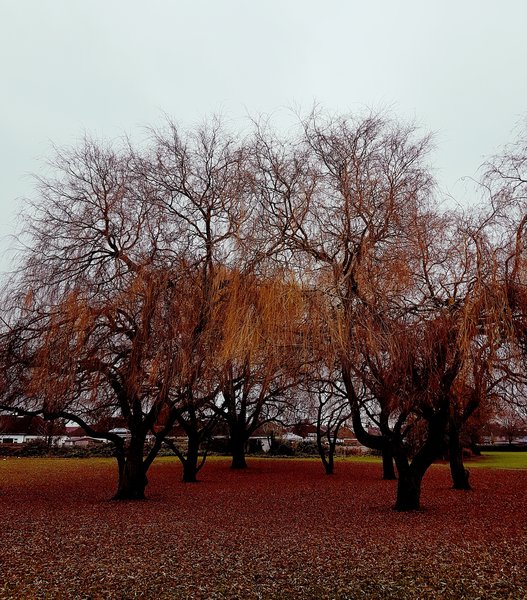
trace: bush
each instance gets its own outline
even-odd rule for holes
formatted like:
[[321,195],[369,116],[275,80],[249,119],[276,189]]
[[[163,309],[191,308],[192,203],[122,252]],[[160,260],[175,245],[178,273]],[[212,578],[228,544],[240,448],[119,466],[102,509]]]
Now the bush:
[[295,450],[292,445],[292,444],[281,440],[273,439],[271,445],[271,447],[268,454],[272,456],[295,456]]
[[58,447],[54,446],[48,447],[47,443],[43,440],[35,440],[22,444],[0,444],[0,456],[15,457],[53,457],[76,458],[111,457],[115,455],[114,445],[110,444],[102,443],[97,443],[87,447],[73,446],[66,447],[64,446]]
[[345,457],[350,456],[367,456],[367,450],[362,447],[358,446],[337,446],[335,450],[335,456],[341,456]]
[[[16,448],[20,447],[21,453],[17,455],[30,457],[33,456],[44,456],[49,453],[51,448],[48,445],[45,440],[32,440],[25,444],[17,445]],[[13,449],[15,449],[15,445],[12,445]]]
[[249,439],[247,443],[247,454],[262,454],[263,452],[263,445],[261,440],[259,439]]
[[310,456],[319,455],[318,447],[316,443],[311,441],[299,441],[296,446],[296,454],[306,455]]
[[364,453],[365,456],[369,456],[380,457],[382,456],[382,451],[377,449],[367,449]]
[[215,454],[228,455],[229,453],[229,438],[214,438],[208,442],[208,447],[209,453]]
[[495,452],[523,452],[527,451],[527,445],[521,444],[516,445],[516,444],[511,445],[507,444],[490,444],[486,445],[478,445],[478,450],[484,452],[490,451]]
[[99,443],[91,446],[83,447],[65,447],[57,448],[50,454],[53,456],[58,456],[76,458],[91,458],[102,457],[102,458],[115,456],[115,449],[113,444]]

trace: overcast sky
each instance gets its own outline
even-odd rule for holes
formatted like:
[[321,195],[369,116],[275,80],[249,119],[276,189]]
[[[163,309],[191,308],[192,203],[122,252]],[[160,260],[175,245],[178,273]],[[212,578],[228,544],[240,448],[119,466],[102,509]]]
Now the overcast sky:
[[72,145],[86,132],[108,138],[141,131],[141,126],[160,124],[164,113],[189,126],[218,111],[236,123],[248,114],[271,113],[280,115],[292,107],[308,110],[315,101],[332,111],[351,112],[366,108],[388,108],[401,119],[411,119],[436,134],[433,164],[441,189],[463,202],[471,201],[462,176],[475,176],[481,162],[513,138],[515,125],[527,114],[526,38],[527,2],[519,0],[501,2],[486,0],[329,0],[325,2],[306,0],[149,0],[0,0],[0,112],[1,126],[0,149],[0,271],[7,269],[11,234],[17,231],[16,215],[22,207],[22,197],[32,195],[33,184],[28,174],[43,172],[42,162],[51,154],[51,144]]

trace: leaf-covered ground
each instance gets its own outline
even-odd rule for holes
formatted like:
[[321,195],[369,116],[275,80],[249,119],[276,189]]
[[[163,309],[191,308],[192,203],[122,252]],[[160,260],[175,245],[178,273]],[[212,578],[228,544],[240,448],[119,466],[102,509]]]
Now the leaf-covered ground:
[[34,459],[0,460],[0,510],[2,525],[0,552],[0,598],[149,598],[230,599],[417,598],[508,598],[527,598],[527,520],[525,508],[527,472],[479,469],[472,471],[473,492],[451,491],[447,468],[434,466],[425,478],[423,494],[424,511],[406,514],[393,513],[394,483],[380,481],[378,464],[339,462],[334,477],[324,476],[319,462],[302,460],[253,460],[247,472],[230,472],[226,460],[213,460],[204,467],[199,484],[181,484],[178,464],[165,460],[152,466],[147,502],[109,502],[115,483],[114,463],[106,460]]

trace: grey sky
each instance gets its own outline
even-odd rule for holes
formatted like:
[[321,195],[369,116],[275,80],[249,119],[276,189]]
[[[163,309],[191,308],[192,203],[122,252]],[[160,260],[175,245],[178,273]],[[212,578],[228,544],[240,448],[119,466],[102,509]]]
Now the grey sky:
[[142,125],[161,123],[164,111],[183,124],[191,124],[218,111],[236,122],[248,114],[279,112],[293,106],[306,110],[316,101],[331,111],[352,112],[368,107],[388,107],[402,119],[413,119],[436,134],[433,161],[441,188],[463,202],[469,200],[461,176],[473,176],[484,158],[512,139],[514,126],[527,112],[526,41],[527,3],[522,0],[500,2],[485,0],[325,0],[269,0],[257,2],[246,0],[149,0],[0,0],[1,151],[0,170],[0,271],[8,268],[9,234],[16,232],[15,216],[21,208],[21,197],[31,195],[33,185],[28,173],[43,171],[42,162],[49,155],[51,143],[72,145],[85,132],[111,138],[138,131]]

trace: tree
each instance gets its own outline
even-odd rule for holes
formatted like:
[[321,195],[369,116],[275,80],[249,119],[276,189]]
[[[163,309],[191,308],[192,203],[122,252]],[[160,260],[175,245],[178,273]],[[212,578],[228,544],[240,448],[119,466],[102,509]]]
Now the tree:
[[[422,477],[448,445],[455,488],[470,487],[462,459],[462,436],[468,420],[486,411],[511,383],[524,386],[527,351],[526,188],[526,145],[524,137],[488,166],[486,184],[491,193],[490,209],[471,217],[439,209],[427,161],[431,138],[382,115],[332,118],[316,111],[301,121],[297,136],[283,140],[260,122],[244,141],[228,133],[216,119],[187,133],[171,122],[150,134],[150,145],[139,151],[128,142],[110,147],[87,139],[76,149],[58,152],[51,176],[39,180],[39,194],[26,213],[22,269],[9,284],[0,334],[0,407],[21,414],[73,420],[91,435],[113,442],[119,467],[118,499],[144,498],[148,469],[164,442],[182,461],[184,481],[194,481],[205,457],[199,456],[218,421],[224,421],[229,431],[233,468],[244,468],[247,439],[260,425],[284,418],[309,391],[315,404],[319,451],[327,472],[331,472],[339,428],[350,414],[360,443],[382,451],[384,478],[398,477],[397,510],[419,509]],[[118,416],[124,419],[131,435],[128,442],[94,424]],[[168,435],[177,423],[189,438],[186,450],[173,446]],[[155,444],[147,451],[146,439],[152,435]]]
[[218,328],[217,337],[222,341],[213,359],[221,393],[212,409],[228,426],[233,469],[246,469],[245,447],[251,434],[264,424],[276,421],[289,409],[296,388],[302,377],[305,358],[303,332],[306,326],[304,318],[302,293],[295,281],[279,270],[266,276],[249,273],[244,274],[230,271],[224,289],[224,301],[217,305],[218,312],[215,321]]
[[[419,509],[421,482],[428,468],[443,452],[448,424],[451,388],[461,368],[462,360],[455,347],[459,329],[455,321],[455,315],[444,315],[431,319],[422,319],[403,324],[396,322],[389,327],[385,320],[382,337],[378,331],[369,333],[376,338],[375,346],[380,349],[374,354],[370,345],[365,356],[373,367],[358,370],[354,377],[362,382],[370,392],[361,406],[356,398],[353,423],[357,438],[363,443],[382,450],[387,447],[395,459],[398,475],[397,497],[395,507],[398,511]],[[377,424],[379,435],[373,435],[365,431],[362,421],[362,412]],[[346,376],[345,383],[350,394],[355,394],[354,381]],[[379,369],[379,353],[387,363],[383,370]]]
[[310,419],[316,425],[316,445],[326,474],[330,475],[334,473],[334,459],[339,438],[339,432],[341,428],[350,418],[350,407],[345,390],[335,374],[316,372],[307,376],[304,385],[308,399],[310,412],[314,412],[314,418]]
[[[177,338],[174,330],[182,321],[180,312],[184,304],[173,297],[174,288],[167,287],[166,276],[160,279],[149,273],[148,277],[135,277],[130,288],[124,288],[101,306],[91,303],[80,294],[69,294],[64,301],[54,306],[51,319],[43,323],[37,334],[30,359],[25,366],[27,373],[21,401],[25,407],[32,404],[47,418],[61,417],[76,421],[92,436],[93,425],[104,416],[122,415],[130,432],[130,439],[125,446],[122,440],[106,434],[116,445],[119,465],[119,482],[116,499],[134,499],[143,497],[146,483],[146,472],[159,448],[155,447],[144,459],[146,437],[156,422],[162,408],[168,403],[177,401],[172,390],[174,375],[181,352],[174,343]],[[99,431],[95,437],[105,437]]]
[[[260,167],[265,173],[258,178],[262,191],[263,219],[283,242],[282,258],[294,265],[301,263],[302,279],[309,288],[322,291],[321,314],[325,314],[324,324],[316,327],[328,341],[322,343],[327,349],[328,368],[336,360],[354,415],[360,412],[359,397],[354,386],[355,377],[360,371],[357,322],[363,312],[382,316],[387,311],[403,313],[398,306],[409,290],[412,279],[411,269],[416,227],[426,218],[432,185],[432,180],[424,162],[429,146],[429,137],[418,138],[415,128],[403,126],[374,114],[361,119],[339,118],[329,120],[314,114],[304,121],[302,141],[285,152],[284,145],[262,133],[259,139]],[[408,481],[403,476],[402,487]]]
[[125,448],[120,438],[109,436],[116,445],[119,464],[119,482],[116,499],[143,498],[147,471],[161,443],[159,439],[149,456],[143,457],[146,438],[164,407],[179,402],[193,372],[188,357],[193,351],[188,342],[199,325],[190,317],[197,312],[188,310],[188,304],[196,299],[196,283],[189,275],[190,264],[185,241],[175,243],[176,226],[168,227],[154,188],[143,176],[138,166],[144,163],[127,147],[115,151],[86,140],[80,148],[57,154],[55,177],[40,181],[40,197],[26,217],[27,251],[18,279],[9,289],[13,306],[9,335],[20,347],[19,362],[12,367],[24,371],[18,402],[42,412],[50,418],[60,416],[77,422],[93,436],[92,424],[103,414],[119,414],[125,417],[131,436]]
[[487,202],[492,206],[488,220],[489,235],[492,236],[499,267],[497,276],[503,299],[503,306],[499,320],[503,341],[498,368],[501,374],[502,383],[497,392],[502,401],[497,413],[504,411],[513,415],[524,413],[527,405],[524,394],[517,391],[524,389],[526,381],[527,335],[527,237],[527,130],[525,123],[519,129],[516,140],[505,147],[501,153],[486,163],[482,187],[488,194]]

